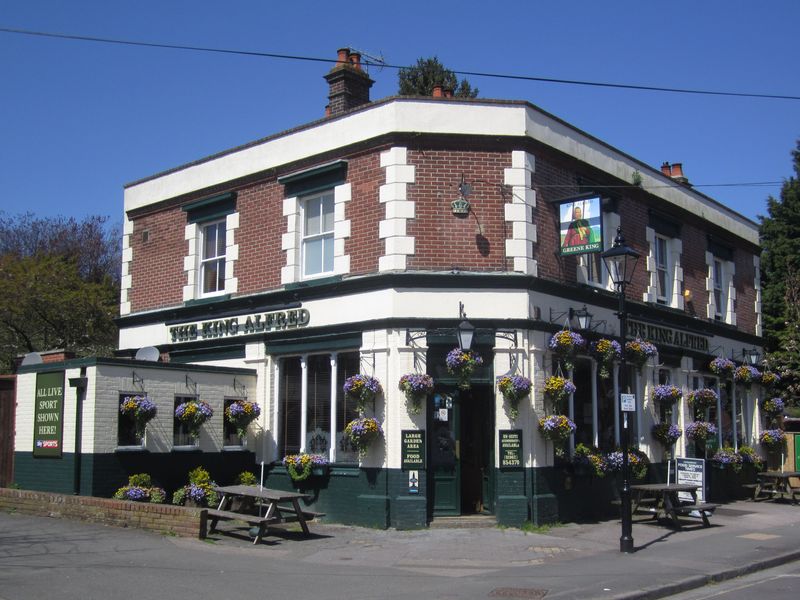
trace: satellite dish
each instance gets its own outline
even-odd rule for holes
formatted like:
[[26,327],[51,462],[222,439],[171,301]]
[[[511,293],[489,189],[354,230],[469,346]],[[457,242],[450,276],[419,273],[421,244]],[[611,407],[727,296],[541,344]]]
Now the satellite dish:
[[160,353],[157,347],[151,346],[146,346],[148,347],[143,347],[138,350],[135,355],[135,359],[138,360],[150,362],[157,362],[160,357]]
[[20,366],[25,366],[42,364],[43,362],[42,356],[37,352],[32,352],[25,354]]

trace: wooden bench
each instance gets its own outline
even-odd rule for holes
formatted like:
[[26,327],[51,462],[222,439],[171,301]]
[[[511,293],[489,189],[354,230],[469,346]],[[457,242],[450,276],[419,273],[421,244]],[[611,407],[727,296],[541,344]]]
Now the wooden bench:
[[[277,508],[281,515],[277,518],[283,522],[294,522],[299,521],[293,506],[284,506],[278,505]],[[324,517],[327,513],[313,511],[302,509],[301,512],[305,521],[310,521],[316,518]]]
[[208,509],[201,512],[200,527],[200,539],[205,539],[208,533],[212,533],[217,530],[217,523],[221,520],[234,520],[255,525],[258,529],[253,544],[259,544],[267,530],[268,523],[276,523],[280,519],[262,517],[258,515],[250,515],[237,512],[214,509]]
[[[721,505],[718,504],[710,503],[698,503],[694,504],[682,504],[677,506],[673,506],[670,510],[674,513],[675,517],[673,520],[679,528],[680,526],[677,521],[677,515],[701,518],[705,527],[710,526],[707,513],[712,512]],[[697,515],[690,514],[694,512],[700,513]]]
[[747,490],[751,490],[752,496],[752,500],[755,501],[758,499],[757,497],[759,486],[759,484],[755,483],[751,484],[742,484],[742,487]]

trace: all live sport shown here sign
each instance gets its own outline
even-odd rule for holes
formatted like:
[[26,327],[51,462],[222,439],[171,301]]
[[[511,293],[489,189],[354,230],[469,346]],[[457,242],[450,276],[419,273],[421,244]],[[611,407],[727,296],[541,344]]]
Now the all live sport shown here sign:
[[64,395],[64,372],[37,373],[35,393],[34,426],[34,438],[33,457],[53,457],[60,458],[62,454],[63,406]]

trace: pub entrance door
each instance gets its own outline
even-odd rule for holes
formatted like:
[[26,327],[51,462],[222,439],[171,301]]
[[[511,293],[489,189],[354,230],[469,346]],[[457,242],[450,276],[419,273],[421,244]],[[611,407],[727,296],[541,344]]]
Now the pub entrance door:
[[474,385],[471,390],[459,390],[453,387],[437,390],[431,402],[429,416],[431,481],[429,487],[432,497],[432,516],[456,516],[494,511],[494,447],[493,443],[494,421],[494,398],[492,385]]

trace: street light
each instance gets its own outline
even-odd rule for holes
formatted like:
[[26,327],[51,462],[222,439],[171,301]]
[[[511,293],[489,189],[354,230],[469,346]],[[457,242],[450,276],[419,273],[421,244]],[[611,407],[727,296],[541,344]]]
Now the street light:
[[[627,336],[627,317],[625,303],[625,289],[631,283],[636,265],[641,255],[627,245],[621,232],[621,227],[618,227],[613,247],[601,254],[616,290],[619,302],[617,315],[620,322],[620,336],[623,346]],[[627,419],[627,411],[623,411],[623,429],[621,438],[623,461],[622,467],[623,479],[621,494],[621,524],[620,551],[626,553],[632,553],[634,549],[634,543],[632,535],[632,523],[629,458],[628,454],[629,434]],[[625,354],[623,350],[620,362],[619,388],[621,392],[627,388],[627,378]]]

